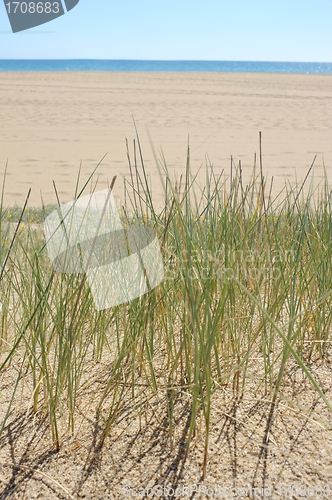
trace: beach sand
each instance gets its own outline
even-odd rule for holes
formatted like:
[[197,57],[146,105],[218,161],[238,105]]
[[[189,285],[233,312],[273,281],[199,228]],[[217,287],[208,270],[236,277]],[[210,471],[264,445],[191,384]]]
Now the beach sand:
[[191,168],[194,173],[202,166],[198,181],[204,184],[206,163],[211,163],[217,175],[224,170],[226,176],[230,174],[231,154],[236,165],[241,160],[245,182],[250,178],[257,153],[257,173],[259,165],[259,130],[262,134],[263,167],[268,187],[273,176],[273,189],[276,194],[286,183],[303,180],[316,154],[314,173],[316,183],[323,179],[325,163],[327,173],[332,181],[332,75],[213,73],[100,73],[89,72],[48,73],[28,72],[24,73],[1,73],[1,145],[0,164],[1,182],[8,159],[4,205],[23,204],[30,186],[32,190],[29,206],[41,206],[41,192],[45,204],[56,202],[52,179],[56,184],[61,202],[67,202],[73,199],[79,167],[82,161],[81,187],[100,159],[108,153],[97,171],[101,190],[117,175],[114,191],[117,202],[123,202],[123,175],[130,179],[125,140],[127,136],[132,155],[135,135],[134,118],[138,130],[144,159],[156,204],[161,207],[164,197],[151,142],[159,159],[162,151],[172,176],[179,177],[185,171],[188,137],[190,145]]
[[[331,413],[295,361],[290,356],[278,401],[273,407],[263,382],[271,366],[271,379],[277,375],[280,339],[272,343],[262,340],[256,345],[256,333],[249,335],[255,357],[241,358],[244,344],[232,348],[240,363],[229,366],[235,376],[246,363],[247,376],[244,396],[236,391],[236,377],[227,384],[215,379],[210,418],[207,477],[202,479],[204,456],[204,412],[199,410],[187,460],[183,462],[190,426],[192,398],[185,378],[177,385],[179,357],[168,357],[167,366],[174,366],[167,375],[163,370],[167,350],[163,348],[164,325],[160,333],[147,323],[136,328],[152,329],[161,340],[153,345],[154,366],[160,390],[154,392],[150,369],[136,383],[134,404],[126,356],[123,377],[110,378],[123,332],[115,316],[98,315],[97,325],[110,320],[110,333],[101,358],[99,343],[87,334],[87,344],[72,347],[73,356],[85,348],[88,353],[74,401],[75,431],[67,426],[67,402],[58,396],[58,386],[66,384],[66,376],[58,378],[53,400],[57,401],[61,446],[58,452],[52,447],[49,420],[43,416],[48,400],[43,398],[40,377],[38,410],[33,412],[34,388],[27,357],[20,352],[3,366],[0,393],[0,423],[8,411],[8,418],[0,443],[0,498],[29,500],[33,498],[111,500],[127,498],[174,498],[170,488],[193,488],[189,498],[291,498],[303,498],[303,493],[314,500],[331,497],[332,461]],[[4,204],[23,204],[28,188],[32,188],[31,205],[41,205],[41,191],[45,203],[56,203],[52,180],[56,183],[61,203],[73,199],[79,166],[82,159],[81,186],[100,159],[108,153],[98,170],[101,188],[116,175],[115,196],[123,197],[123,174],[129,179],[125,140],[127,136],[131,150],[135,132],[133,116],[137,125],[147,169],[157,205],[163,205],[163,196],[150,138],[159,157],[162,149],[171,173],[179,177],[185,170],[188,135],[190,140],[191,164],[194,171],[209,160],[217,173],[230,173],[231,154],[236,165],[241,159],[244,179],[249,179],[257,152],[257,172],[259,165],[259,131],[263,140],[263,168],[269,182],[274,175],[274,190],[304,177],[316,154],[317,158],[313,171],[317,182],[323,178],[323,158],[331,181],[332,147],[332,76],[256,74],[1,73],[1,175],[8,159]],[[20,288],[20,279],[28,285],[23,320],[19,318],[20,304],[15,305],[13,314],[6,305],[1,328],[14,323],[22,340],[31,327],[31,338],[38,339],[52,332],[47,353],[51,384],[54,377],[52,355],[59,327],[67,333],[66,321],[72,313],[61,305],[65,313],[56,319],[52,307],[44,310],[39,288],[44,279],[34,258],[30,264],[37,280],[31,283],[31,294],[37,294],[39,303],[26,326],[25,322],[31,305],[29,279],[12,260],[12,289],[4,287],[5,301]],[[311,354],[303,354],[311,374],[331,402],[332,375],[330,354],[321,359]],[[174,325],[168,325],[168,315],[154,323],[164,322],[174,345],[178,342],[178,317],[189,318],[179,296],[179,312],[174,302]],[[313,331],[329,320],[322,312],[316,319],[312,310],[297,302],[301,317],[307,314]],[[306,270],[293,269],[309,289],[320,286],[322,277],[310,277],[305,263]],[[215,292],[212,287],[206,322],[216,315]],[[255,313],[248,301],[248,313],[240,321],[241,328],[256,328],[255,322],[244,319]],[[275,335],[275,329],[259,314],[259,330]],[[81,314],[74,294],[70,293],[58,303],[75,304],[73,314]],[[111,419],[111,432],[100,447],[106,417]],[[227,291],[230,307],[238,317],[237,296]],[[287,329],[280,301],[276,298],[280,327]],[[39,363],[39,348],[29,356],[30,365]],[[5,332],[2,353],[6,357],[10,336]],[[90,313],[78,322],[89,329]],[[165,294],[177,293],[178,288],[166,285]],[[208,384],[201,373],[200,392]],[[110,388],[108,399],[101,399],[106,387]],[[73,373],[80,374],[79,357]],[[127,356],[124,340],[120,355]],[[144,345],[136,336],[134,347]],[[14,386],[17,391],[9,412]],[[224,349],[226,370],[229,356]],[[205,173],[203,168],[199,179],[203,182]],[[328,268],[317,265],[320,273]],[[263,281],[264,303],[267,296]]]

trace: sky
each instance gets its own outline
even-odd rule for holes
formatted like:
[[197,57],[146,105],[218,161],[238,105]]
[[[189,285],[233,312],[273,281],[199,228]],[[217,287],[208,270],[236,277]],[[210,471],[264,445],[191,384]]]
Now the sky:
[[80,0],[76,7],[58,19],[29,30],[12,34],[4,3],[0,3],[0,59],[117,59],[254,61],[332,62],[332,0],[133,0]]

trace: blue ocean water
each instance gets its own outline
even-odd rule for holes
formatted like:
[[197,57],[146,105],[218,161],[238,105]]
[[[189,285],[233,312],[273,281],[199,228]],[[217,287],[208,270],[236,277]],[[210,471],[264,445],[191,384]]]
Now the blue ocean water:
[[328,74],[332,73],[332,63],[276,62],[222,61],[163,61],[141,60],[91,60],[80,59],[76,60],[0,60],[0,71],[103,71],[136,72],[230,72],[289,73],[322,74]]

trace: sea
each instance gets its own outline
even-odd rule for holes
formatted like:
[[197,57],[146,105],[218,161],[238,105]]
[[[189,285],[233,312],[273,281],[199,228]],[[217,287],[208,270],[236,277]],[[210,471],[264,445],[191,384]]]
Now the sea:
[[44,60],[40,59],[36,60],[21,60],[17,59],[13,60],[7,59],[5,60],[0,60],[0,72],[15,71],[19,72],[26,71],[81,71],[126,72],[233,72],[256,73],[290,73],[313,74],[332,74],[332,63],[288,62],[227,61],[192,61],[140,60],[107,60],[85,59]]

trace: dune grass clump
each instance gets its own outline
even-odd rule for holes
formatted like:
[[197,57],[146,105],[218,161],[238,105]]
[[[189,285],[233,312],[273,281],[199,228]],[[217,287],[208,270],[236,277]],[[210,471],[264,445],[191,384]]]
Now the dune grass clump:
[[[304,196],[303,185],[286,190],[274,198],[265,189],[264,176],[254,177],[248,185],[243,184],[241,167],[233,169],[231,183],[222,176],[217,177],[212,167],[206,168],[206,185],[200,188],[190,171],[188,154],[186,170],[179,182],[172,184],[166,165],[162,163],[165,198],[164,208],[160,211],[155,210],[142,157],[141,170],[134,164],[129,181],[125,180],[126,205],[119,208],[123,224],[145,224],[154,228],[158,235],[163,258],[165,275],[162,283],[149,293],[128,303],[97,312],[84,275],[59,274],[52,269],[46,252],[42,221],[52,209],[0,209],[0,289],[1,311],[0,336],[0,377],[15,366],[16,374],[0,424],[1,434],[14,413],[31,411],[43,414],[48,421],[51,435],[50,445],[59,449],[65,436],[75,433],[82,394],[88,385],[91,363],[106,361],[108,368],[99,393],[95,393],[89,404],[100,418],[102,429],[99,437],[101,446],[121,413],[124,395],[129,393],[133,406],[142,414],[145,402],[156,393],[165,393],[170,444],[172,448],[175,402],[180,392],[185,394],[190,418],[185,459],[200,416],[204,423],[205,454],[203,468],[206,473],[211,408],[215,394],[225,386],[232,387],[235,399],[245,394],[248,382],[256,384],[256,391],[270,396],[272,419],[274,402],[283,396],[283,382],[289,363],[297,364],[330,411],[332,407],[308,366],[318,359],[327,359],[331,352],[332,330],[332,200],[327,180],[316,192],[309,188]],[[29,390],[28,404],[19,403],[24,386]],[[259,380],[251,375],[258,362],[261,368]]]

